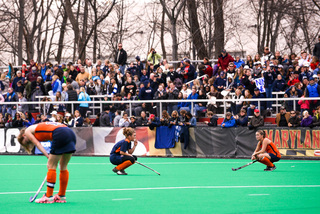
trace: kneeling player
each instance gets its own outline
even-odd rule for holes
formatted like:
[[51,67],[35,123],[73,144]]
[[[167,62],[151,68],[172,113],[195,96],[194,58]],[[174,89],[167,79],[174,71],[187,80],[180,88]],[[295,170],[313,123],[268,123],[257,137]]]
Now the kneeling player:
[[[136,134],[133,128],[124,128],[123,131],[123,135],[127,138],[124,140],[122,140],[115,144],[110,154],[110,162],[115,165],[117,165],[112,171],[118,174],[119,175],[127,175],[127,173],[123,170],[125,169],[133,164],[134,164],[137,159],[137,157],[131,154],[134,152],[134,151],[138,143],[136,139]],[[131,141],[134,141],[134,145],[131,149]]]
[[281,157],[281,154],[272,141],[267,138],[265,132],[262,130],[258,130],[256,133],[256,138],[258,141],[257,147],[252,155],[252,160],[257,160],[262,163],[266,165],[268,167],[263,171],[272,171],[276,169],[276,166],[272,163],[279,161]]

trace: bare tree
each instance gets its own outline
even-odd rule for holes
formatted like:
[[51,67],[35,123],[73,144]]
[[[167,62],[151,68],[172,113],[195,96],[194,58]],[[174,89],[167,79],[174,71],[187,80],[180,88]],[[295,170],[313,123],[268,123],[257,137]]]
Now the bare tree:
[[60,28],[60,33],[58,43],[58,49],[57,54],[55,60],[56,58],[56,61],[60,63],[61,61],[62,52],[64,47],[64,38],[66,30],[67,22],[68,19],[67,12],[64,8],[62,12],[61,10],[62,18],[62,22]]
[[[1,36],[7,43],[12,49],[12,53],[16,56],[18,56],[18,62],[22,64],[22,60],[27,61],[35,57],[35,47],[39,43],[41,36],[41,25],[48,15],[48,13],[52,4],[53,0],[46,1],[47,5],[43,0],[39,1],[34,0],[26,2],[22,0],[10,2],[3,1],[1,5],[0,13],[10,22],[18,22],[19,26],[18,45],[15,45],[15,43],[8,40],[9,36],[5,33],[1,33]],[[23,49],[26,53],[26,58],[23,57]],[[23,39],[25,44],[25,49],[23,47]],[[15,11],[15,8],[18,8],[19,12]],[[8,30],[8,24],[7,27],[7,32]]]
[[166,53],[164,38],[165,28],[165,12],[163,8],[162,13],[162,15],[160,29],[161,32],[160,39],[162,51],[162,55],[165,60],[167,58]]
[[24,9],[25,1],[23,0],[19,0],[19,28],[18,45],[18,63],[21,64],[22,64],[23,60],[22,57],[23,49],[22,44],[23,46],[23,35],[24,19]]
[[[24,21],[24,28],[23,32],[25,40],[26,46],[27,59],[29,60],[34,58],[35,51],[34,50],[34,42],[40,35],[41,37],[41,32],[39,32],[39,28],[40,28],[48,13],[52,4],[53,0],[50,0],[46,6],[45,8],[44,1],[42,0],[39,5],[36,0],[32,0],[32,2],[27,2],[31,4],[29,6],[32,8],[31,13],[27,14],[26,18]],[[28,23],[32,23],[31,27],[30,25],[29,27]],[[33,20],[29,20],[32,16]],[[38,33],[37,35],[35,34]]]
[[[80,35],[80,32],[79,21],[74,15],[72,5],[70,1],[71,0],[66,0],[64,4],[63,4],[74,31],[75,41],[78,47],[78,54],[80,59],[84,60],[86,52],[86,48],[88,43],[90,40],[93,33],[96,32],[97,26],[109,15],[112,10],[113,6],[115,5],[116,1],[114,0],[105,5],[97,5],[96,1],[92,2],[92,1],[85,0],[84,2],[84,6],[82,20],[83,18],[82,25],[82,31]],[[95,15],[94,22],[90,27],[90,31],[89,32],[87,31],[88,25],[88,3],[90,4],[93,10]],[[102,8],[103,12],[98,18],[98,8]]]
[[187,6],[189,14],[189,22],[190,30],[192,41],[197,53],[197,56],[201,59],[205,58],[203,57],[208,57],[208,53],[201,33],[201,29],[199,24],[197,12],[197,8],[196,1],[194,0],[187,0]]
[[219,58],[218,57],[220,54],[222,49],[224,49],[225,42],[224,39],[224,30],[225,26],[224,26],[223,0],[212,0],[213,5],[214,17],[214,23],[215,21],[214,30],[214,34],[215,54],[215,58]]
[[178,47],[177,30],[176,32],[177,27],[177,25],[176,27],[178,17],[182,9],[186,2],[186,0],[180,0],[171,2],[163,0],[160,0],[161,6],[162,4],[163,9],[168,17],[170,21],[171,25],[172,46],[172,58],[173,60],[177,60],[178,58]]
[[[114,0],[106,7],[105,8],[104,3],[102,4],[98,4],[96,0],[93,1],[95,2],[89,1],[94,13],[94,22],[92,27],[88,35],[88,37],[85,43],[85,45],[87,44],[89,40],[93,33],[94,33],[94,38],[93,45],[94,43],[93,50],[93,60],[96,61],[96,45],[98,40],[97,33],[97,29],[98,25],[108,17],[113,8],[116,3],[116,1]],[[103,8],[103,10],[99,17],[98,15],[100,11],[97,9],[102,8]]]
[[[279,1],[271,0],[259,0],[259,2],[253,1],[251,0],[251,4],[253,5],[254,10],[256,13],[256,17],[257,21],[256,25],[254,25],[257,31],[258,39],[257,48],[260,55],[263,51],[263,48],[266,46],[270,47],[271,51],[274,52],[276,48],[277,42],[281,29],[281,22],[291,9],[294,4],[294,0],[277,0]],[[287,10],[283,10],[284,7]]]
[[320,12],[320,5],[316,0],[312,0],[312,1],[314,4],[319,10]]

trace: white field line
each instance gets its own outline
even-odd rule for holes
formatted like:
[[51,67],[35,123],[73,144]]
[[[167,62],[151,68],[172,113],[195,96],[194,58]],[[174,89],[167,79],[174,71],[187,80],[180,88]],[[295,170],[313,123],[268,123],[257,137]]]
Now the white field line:
[[[176,164],[243,164],[247,162],[163,162],[161,163],[146,163],[144,164],[151,165],[166,165],[171,164],[169,165]],[[311,161],[306,161],[304,162],[277,162],[277,166],[279,164],[320,164],[320,161],[316,161],[310,162]],[[0,164],[0,166],[40,166],[47,165],[46,163],[38,164],[19,164],[15,163],[11,164],[10,163],[8,164]],[[113,165],[110,163],[69,163],[69,165]]]
[[269,195],[271,194],[247,194],[250,196],[264,196]]
[[132,198],[123,198],[121,199],[112,199],[112,201],[119,201],[128,200],[132,200]]
[[[261,186],[195,186],[175,187],[159,187],[139,188],[135,188],[115,189],[93,189],[73,190],[67,190],[68,193],[75,192],[104,192],[125,191],[136,191],[157,190],[167,190],[188,189],[245,189],[256,188],[254,189],[263,188],[320,188],[320,185],[265,185]],[[0,192],[0,195],[25,194],[32,194],[35,192],[33,191],[27,191],[25,192]],[[40,192],[44,193],[47,191],[42,191]],[[57,192],[59,191],[54,191]]]

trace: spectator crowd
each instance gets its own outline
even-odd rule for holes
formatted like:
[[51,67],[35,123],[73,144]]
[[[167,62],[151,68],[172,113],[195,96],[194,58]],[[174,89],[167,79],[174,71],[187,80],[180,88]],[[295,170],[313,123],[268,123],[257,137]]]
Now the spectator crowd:
[[[221,98],[228,99],[232,98],[232,101],[226,103],[227,112],[220,127],[224,128],[240,126],[246,126],[254,128],[264,125],[264,116],[274,112],[276,107],[272,101],[261,102],[258,109],[258,100],[262,98],[274,98],[273,92],[281,92],[284,98],[319,97],[320,93],[320,87],[318,83],[320,75],[320,66],[319,62],[320,52],[320,36],[319,41],[315,46],[312,54],[302,50],[299,54],[282,54],[278,51],[272,53],[266,46],[262,55],[248,56],[242,61],[239,56],[232,57],[226,50],[222,50],[217,62],[213,64],[208,58],[204,58],[202,63],[194,66],[189,59],[185,58],[177,65],[170,65],[153,47],[149,52],[146,61],[141,61],[140,57],[136,56],[135,61],[127,62],[127,54],[120,43],[113,62],[107,59],[103,61],[99,60],[94,64],[89,58],[84,61],[79,60],[75,63],[60,64],[47,62],[37,62],[30,60],[29,65],[23,64],[21,69],[15,69],[9,63],[9,69],[0,73],[0,127],[21,127],[44,121],[51,121],[64,123],[70,127],[93,126],[114,126],[125,127],[148,126],[152,128],[163,125],[168,126],[177,125],[196,126],[196,118],[203,116],[209,116],[208,126],[218,126],[218,113],[223,113]],[[280,114],[276,114],[276,122],[278,126],[298,127],[296,126],[311,127],[320,125],[320,103],[316,100],[307,100],[293,101],[281,100]],[[92,95],[99,95],[102,101],[121,101],[117,103],[109,102],[104,102],[100,113],[94,105],[85,102],[91,101]],[[177,103],[163,102],[161,108],[159,103],[143,102],[152,100],[182,100]],[[20,102],[37,101],[40,95],[42,101],[40,105],[19,104]],[[264,78],[264,89],[255,83],[258,78]],[[80,104],[64,104],[63,101],[85,101]],[[128,104],[128,100],[140,100],[140,104],[133,103],[131,109]],[[89,120],[90,112],[97,116],[95,121]],[[57,101],[57,104],[50,104],[45,101]],[[39,113],[34,119],[32,113]],[[246,99],[256,99],[256,101],[246,101]],[[18,104],[7,104],[7,102],[15,102]],[[208,100],[202,102],[196,100]]]

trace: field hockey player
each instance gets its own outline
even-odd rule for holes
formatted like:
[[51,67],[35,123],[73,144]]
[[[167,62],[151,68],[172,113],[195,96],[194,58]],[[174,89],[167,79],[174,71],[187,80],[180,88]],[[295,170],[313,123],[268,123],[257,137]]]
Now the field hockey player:
[[[110,154],[110,161],[112,164],[117,165],[116,167],[111,170],[119,175],[127,175],[127,174],[124,170],[128,167],[135,163],[137,159],[137,157],[131,154],[135,151],[135,149],[138,143],[136,139],[136,134],[133,128],[124,128],[123,131],[123,135],[127,138],[123,140],[122,140],[115,144]],[[131,141],[134,141],[134,145],[131,149]]]
[[281,157],[281,155],[279,151],[273,142],[267,138],[266,137],[265,131],[259,129],[256,133],[256,138],[258,141],[257,147],[252,155],[252,160],[257,160],[261,163],[265,164],[268,167],[263,171],[272,171],[276,169],[276,166],[272,163],[279,161]]
[[[76,137],[73,131],[65,125],[58,123],[49,122],[45,122],[30,126],[27,128],[21,129],[18,138],[18,140],[22,147],[30,154],[35,145],[48,159],[47,166],[48,167],[47,178],[47,189],[46,194],[44,194],[42,198],[35,200],[36,203],[66,203],[66,196],[65,198],[69,177],[69,172],[67,166],[70,160],[72,155],[75,151]],[[54,187],[56,182],[56,169],[59,162],[60,162],[60,184],[59,193],[53,196]],[[49,155],[41,144],[40,141],[52,141],[51,150]]]

